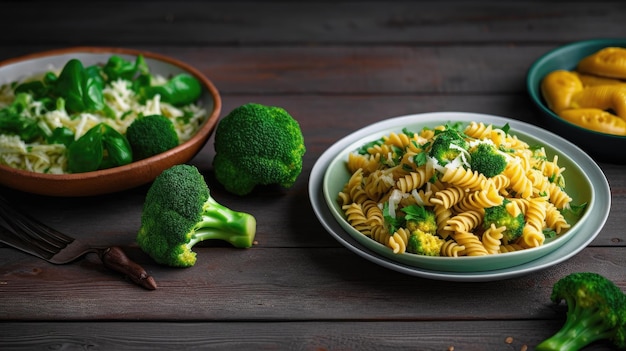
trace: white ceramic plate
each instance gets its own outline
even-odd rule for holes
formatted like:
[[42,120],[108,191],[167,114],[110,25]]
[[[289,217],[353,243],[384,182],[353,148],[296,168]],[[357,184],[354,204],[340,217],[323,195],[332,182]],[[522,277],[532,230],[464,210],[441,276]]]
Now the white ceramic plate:
[[[584,248],[597,236],[607,219],[611,200],[609,186],[605,176],[595,162],[576,146],[556,135],[527,123],[490,115],[455,112],[439,112],[398,117],[382,121],[359,130],[340,140],[323,153],[314,166],[310,176],[309,191],[314,211],[326,230],[342,244],[359,255],[382,266],[409,274],[436,279],[453,280],[483,281],[510,278],[548,267],[568,259]],[[343,225],[340,212],[333,207],[336,191],[342,187],[349,174],[337,175],[338,170],[333,167],[363,142],[379,138],[390,131],[398,131],[405,127],[416,131],[425,126],[434,126],[452,122],[466,122],[475,121],[500,126],[509,123],[512,133],[531,144],[540,143],[550,152],[558,152],[559,164],[566,167],[566,189],[573,198],[573,203],[588,202],[587,212],[567,233],[553,242],[538,248],[487,257],[426,257],[406,254],[400,255],[394,254],[387,248],[362,235],[356,235]]]

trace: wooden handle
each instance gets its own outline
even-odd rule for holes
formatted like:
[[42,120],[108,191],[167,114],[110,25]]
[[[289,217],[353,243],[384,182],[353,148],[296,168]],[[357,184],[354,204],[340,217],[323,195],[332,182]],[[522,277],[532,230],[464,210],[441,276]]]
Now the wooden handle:
[[101,251],[99,255],[104,265],[108,268],[114,270],[123,274],[130,278],[133,282],[149,290],[155,290],[157,287],[155,280],[147,273],[143,267],[128,258],[127,256],[121,248],[117,246],[113,246]]

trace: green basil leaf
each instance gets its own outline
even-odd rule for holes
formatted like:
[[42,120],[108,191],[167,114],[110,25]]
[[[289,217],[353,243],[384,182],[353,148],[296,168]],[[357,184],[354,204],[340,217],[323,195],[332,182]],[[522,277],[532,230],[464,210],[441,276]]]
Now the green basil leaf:
[[102,140],[102,129],[100,123],[89,130],[77,140],[70,145],[68,149],[68,171],[72,173],[80,173],[94,171],[99,168],[103,158],[104,152]]

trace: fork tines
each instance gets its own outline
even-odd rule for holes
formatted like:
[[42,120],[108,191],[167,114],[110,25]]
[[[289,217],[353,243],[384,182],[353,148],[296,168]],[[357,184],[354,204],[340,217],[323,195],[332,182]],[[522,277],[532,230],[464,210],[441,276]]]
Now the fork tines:
[[49,259],[74,240],[74,239],[61,233],[33,218],[16,210],[9,204],[7,200],[0,196],[0,227],[5,229],[0,232],[0,240],[15,247],[45,259]]

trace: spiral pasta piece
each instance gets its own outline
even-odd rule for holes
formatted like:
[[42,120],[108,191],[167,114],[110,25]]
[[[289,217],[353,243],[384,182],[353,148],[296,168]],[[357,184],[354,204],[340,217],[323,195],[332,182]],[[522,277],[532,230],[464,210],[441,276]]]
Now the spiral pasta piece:
[[460,167],[452,168],[454,167],[445,167],[443,174],[440,178],[442,182],[448,183],[473,190],[479,190],[484,188],[487,178],[483,175],[481,173]]
[[403,192],[410,192],[415,189],[421,188],[433,175],[433,168],[424,166],[419,168],[415,171],[411,172],[407,175],[398,179],[395,186]]
[[433,198],[431,199],[431,203],[440,205],[447,209],[451,208],[453,206],[461,200],[466,194],[465,189],[459,186],[450,186],[450,187],[439,191],[435,193]]
[[509,187],[511,182],[509,177],[503,174],[499,174],[495,176],[491,178],[490,178],[494,186],[498,191],[498,192],[504,196],[508,196],[509,192],[507,188]]
[[545,234],[544,236],[543,231],[546,215],[546,198],[534,198],[529,201],[529,205],[525,217],[526,223],[523,230],[520,244],[526,248],[539,247],[545,240]]
[[388,242],[389,247],[393,250],[394,253],[405,253],[406,249],[410,235],[410,232],[404,228],[400,228],[391,235]]
[[565,192],[555,183],[549,183],[547,191],[549,198],[550,202],[551,202],[559,209],[563,209],[567,207],[572,200],[572,198]]
[[361,205],[357,203],[352,203],[352,204],[344,206],[343,210],[344,210],[347,217],[348,222],[356,229],[363,234],[367,235],[371,232],[371,227]]
[[490,137],[493,130],[492,124],[486,124],[482,122],[477,122],[473,121],[468,124],[469,125],[465,128],[464,133],[469,136],[476,139],[484,139]]
[[546,216],[545,220],[547,228],[554,230],[557,234],[561,234],[565,230],[571,227],[571,226],[565,219],[561,212],[557,208],[554,204],[548,202],[546,209]]
[[381,154],[371,155],[364,155],[353,153],[348,154],[347,168],[351,173],[355,173],[359,169],[366,174],[372,173],[381,167]]
[[493,184],[494,183],[489,182],[485,189],[476,191],[467,195],[463,200],[468,202],[468,207],[474,208],[478,210],[481,209],[497,206],[503,203],[504,197],[500,195],[498,191]]
[[376,202],[372,200],[365,200],[362,205],[362,210],[367,219],[367,223],[371,226],[380,226],[384,225],[384,215],[382,211],[378,206]]
[[511,188],[522,198],[529,198],[532,194],[533,189],[532,182],[528,179],[520,162],[509,162],[505,168],[503,172],[510,180],[511,184]]
[[405,148],[415,140],[415,139],[404,133],[398,133],[392,132],[387,135],[383,137],[384,143],[384,144],[393,146],[404,149]]
[[482,222],[483,216],[481,212],[476,210],[472,210],[466,212],[460,213],[454,216],[447,220],[446,226],[443,228],[455,232],[470,232],[474,229],[478,227]]
[[433,208],[435,216],[436,223],[438,228],[437,233],[445,239],[454,231],[446,228],[448,220],[452,217],[453,212],[451,210],[444,207],[440,205],[435,204]]
[[385,144],[376,144],[367,148],[367,153],[371,155],[379,154],[385,157],[388,157],[389,155],[394,153],[394,150],[393,145]]
[[465,246],[461,245],[459,245],[456,241],[452,240],[448,240],[443,243],[441,250],[441,256],[451,257],[455,257],[464,256],[466,253]]
[[453,235],[455,241],[460,245],[465,246],[465,254],[468,256],[479,256],[488,255],[488,252],[480,240],[477,236],[470,232],[460,231],[462,232],[455,232]]
[[501,241],[503,237],[503,233],[507,228],[504,226],[497,227],[492,223],[488,229],[484,232],[481,238],[483,245],[489,254],[495,254],[500,253]]
[[388,175],[386,171],[380,170],[376,170],[370,174],[364,179],[364,183],[363,188],[367,195],[368,199],[372,199],[377,201],[386,193],[392,188],[394,184],[394,180],[392,176]]
[[531,183],[533,188],[533,193],[538,195],[546,192],[550,183],[549,179],[545,177],[541,171],[537,169],[532,169],[527,171],[527,176]]
[[377,225],[373,227],[371,227],[369,234],[364,234],[370,237],[375,241],[385,246],[388,246],[390,235],[388,231],[385,226]]

